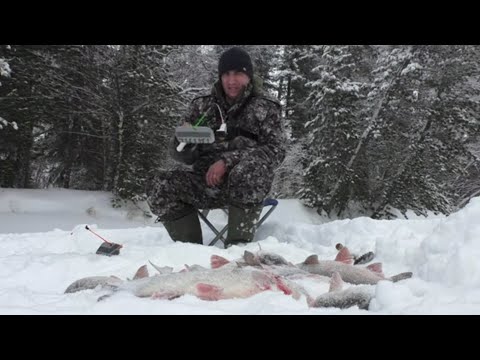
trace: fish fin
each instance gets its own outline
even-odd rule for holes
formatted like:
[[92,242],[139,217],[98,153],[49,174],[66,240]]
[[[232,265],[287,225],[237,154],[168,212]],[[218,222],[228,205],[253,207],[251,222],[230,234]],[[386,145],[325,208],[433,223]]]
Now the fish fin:
[[256,286],[262,291],[271,290],[272,288],[272,283],[273,285],[272,279],[263,272],[259,271],[255,271],[253,272],[252,273],[252,277],[255,282]]
[[330,283],[329,292],[337,291],[341,291],[343,287],[344,283],[339,272],[334,272],[330,280]]
[[307,303],[308,307],[315,307],[315,298],[311,297],[313,296],[308,295],[306,297],[307,299]]
[[104,295],[98,298],[97,301],[98,302],[103,301],[108,298],[112,296],[112,294],[107,294],[105,295]]
[[190,266],[186,264],[185,265],[186,269],[190,272],[197,271],[201,271],[206,270],[205,268],[199,265],[195,264]]
[[304,262],[305,265],[314,265],[319,264],[318,255],[314,254],[315,255],[310,255],[309,258],[308,256]]
[[275,283],[278,289],[281,291],[286,295],[294,295],[294,293],[292,289],[290,287],[285,281],[284,279],[283,279],[279,276],[275,276]]
[[375,263],[368,265],[366,268],[371,271],[375,273],[384,277],[384,275],[382,267],[382,263]]
[[227,259],[218,255],[212,255],[210,260],[211,268],[216,269],[221,267],[231,262]]
[[244,259],[247,264],[248,265],[253,266],[257,266],[261,265],[261,264],[258,258],[253,253],[246,250],[244,253]]
[[246,267],[250,265],[245,262],[237,261],[235,261],[236,266],[240,268]]
[[209,284],[203,283],[198,283],[196,286],[197,293],[197,297],[203,300],[218,300],[222,298],[223,290],[221,287]]
[[168,266],[162,267],[158,267],[160,266],[156,265],[149,260],[150,264],[161,274],[165,274],[172,273],[173,269],[172,267],[166,267]]
[[356,258],[355,257],[354,265],[366,264],[374,259],[375,255],[373,252],[368,252],[364,254]]
[[335,261],[341,262],[346,264],[353,265],[353,257],[347,247],[342,247],[338,253],[335,259]]
[[402,273],[395,275],[390,278],[392,282],[398,282],[398,281],[411,278],[413,275],[413,273],[411,272],[405,272],[403,273]]
[[149,274],[148,270],[147,265],[143,265],[138,269],[133,278],[133,280],[135,280],[148,277],[149,275]]
[[151,299],[158,300],[156,299],[172,300],[181,296],[182,296],[182,294],[170,291],[161,291],[163,292],[158,291],[160,292],[155,292],[151,295]]

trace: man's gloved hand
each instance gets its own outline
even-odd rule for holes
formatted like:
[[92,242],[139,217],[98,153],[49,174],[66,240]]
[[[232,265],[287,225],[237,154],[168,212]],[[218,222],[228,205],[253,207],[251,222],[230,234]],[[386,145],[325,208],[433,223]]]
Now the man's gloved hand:
[[191,165],[199,158],[198,144],[187,144],[181,152],[178,152],[176,149],[180,142],[174,137],[170,146],[170,154],[172,158],[178,161],[187,165]]

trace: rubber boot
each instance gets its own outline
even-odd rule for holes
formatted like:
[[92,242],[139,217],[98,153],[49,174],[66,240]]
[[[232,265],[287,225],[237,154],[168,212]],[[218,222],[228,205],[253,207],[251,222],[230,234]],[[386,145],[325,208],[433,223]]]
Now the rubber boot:
[[163,224],[173,241],[177,241],[190,243],[203,244],[202,232],[197,212],[195,211],[182,218],[172,221],[164,221]]
[[259,218],[263,209],[263,205],[249,208],[241,208],[231,205],[228,207],[228,232],[225,244],[225,248],[234,245],[251,242],[254,238]]

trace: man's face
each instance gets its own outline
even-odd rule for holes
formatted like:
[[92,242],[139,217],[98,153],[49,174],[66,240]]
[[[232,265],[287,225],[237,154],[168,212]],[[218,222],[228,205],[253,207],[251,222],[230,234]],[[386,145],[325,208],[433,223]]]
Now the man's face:
[[250,78],[243,72],[232,70],[222,74],[221,79],[223,89],[226,95],[229,99],[234,100],[241,94],[250,81]]

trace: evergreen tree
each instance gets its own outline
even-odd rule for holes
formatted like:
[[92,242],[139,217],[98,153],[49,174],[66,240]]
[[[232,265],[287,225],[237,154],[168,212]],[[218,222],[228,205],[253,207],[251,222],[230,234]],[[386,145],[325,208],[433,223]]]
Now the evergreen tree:
[[144,196],[145,189],[153,175],[162,165],[167,157],[166,152],[172,129],[177,123],[180,115],[175,98],[180,91],[178,85],[170,79],[168,66],[164,60],[172,50],[171,46],[162,45],[148,46],[122,46],[119,51],[117,60],[112,69],[112,94],[115,99],[114,106],[114,112],[116,116],[113,128],[113,147],[115,156],[113,160],[114,167],[112,169],[113,189],[120,197],[134,199]]
[[[4,74],[0,88],[0,116],[3,120],[0,141],[0,186],[9,187],[30,187],[31,166],[31,155],[35,125],[39,122],[44,111],[46,98],[41,91],[46,65],[42,55],[44,46],[30,45],[0,45],[0,56],[2,60],[2,73]],[[8,77],[7,72],[6,62],[8,66]]]
[[305,125],[312,117],[307,101],[309,90],[305,85],[313,78],[312,69],[316,66],[319,61],[319,56],[313,50],[312,46],[308,45],[286,45],[283,50],[282,61],[279,67],[278,75],[279,91],[279,99],[284,103],[285,111],[285,116],[288,127],[291,131],[291,135],[294,140],[303,138],[306,134]]
[[328,215],[333,210],[337,210],[339,214],[345,210],[351,200],[362,201],[366,198],[364,168],[361,161],[354,165],[352,159],[359,158],[363,155],[357,147],[361,134],[361,128],[365,126],[365,117],[363,113],[362,101],[366,96],[369,84],[364,82],[363,62],[369,47],[351,46],[313,46],[312,50],[318,64],[312,70],[312,74],[316,78],[311,78],[307,85],[310,90],[308,101],[313,118],[305,126],[308,133],[305,151],[308,152],[305,173],[305,187],[301,193],[301,197],[307,205],[314,207],[320,212],[325,211]]
[[102,169],[101,154],[104,154],[103,146],[106,141],[105,136],[102,132],[102,123],[109,120],[109,114],[105,104],[102,82],[105,78],[106,74],[104,63],[108,46],[57,45],[48,47],[42,56],[49,65],[45,72],[45,78],[42,84],[42,92],[47,98],[52,100],[45,103],[45,109],[42,115],[42,121],[37,124],[37,130],[34,165],[37,174],[36,178],[43,186],[50,185],[72,188],[93,190],[102,189],[103,173],[99,173]]
[[388,154],[388,158],[376,162],[384,164],[381,191],[374,206],[374,217],[391,217],[391,208],[398,208],[404,213],[410,208],[418,214],[426,214],[427,209],[448,214],[452,209],[455,192],[449,185],[453,177],[458,177],[472,157],[465,140],[471,132],[479,131],[475,119],[478,106],[471,84],[471,78],[478,66],[478,50],[471,46],[415,46],[411,48],[410,57],[393,87],[389,101],[384,104],[381,114],[382,124],[377,141],[383,143],[383,148],[394,147],[388,152],[377,152],[377,154]]
[[[211,86],[218,78],[218,72],[217,68],[218,62],[217,54],[214,50],[213,46],[203,45],[185,45],[176,47],[172,50],[172,54],[167,59],[168,64],[170,69],[170,73],[175,82],[177,82],[182,89],[182,93],[189,100],[196,96],[207,93],[211,90]],[[188,104],[185,104],[185,109]]]

